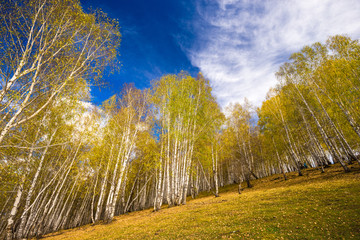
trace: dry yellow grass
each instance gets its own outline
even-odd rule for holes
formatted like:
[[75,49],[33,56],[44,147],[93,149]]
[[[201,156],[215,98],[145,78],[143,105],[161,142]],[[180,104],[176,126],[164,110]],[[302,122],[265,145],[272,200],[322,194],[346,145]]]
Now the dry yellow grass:
[[320,174],[319,170],[309,169],[304,172],[305,176],[299,177],[294,173],[288,174],[289,180],[285,182],[281,175],[276,175],[266,178],[253,181],[254,187],[250,189],[245,188],[241,196],[236,192],[237,186],[233,185],[222,188],[218,199],[204,192],[200,198],[188,201],[187,205],[170,208],[164,207],[160,212],[154,212],[150,209],[118,216],[111,224],[88,225],[47,235],[47,239],[191,239],[327,239],[360,239],[360,166],[353,164],[351,173],[346,173],[337,165],[327,168],[325,174]]

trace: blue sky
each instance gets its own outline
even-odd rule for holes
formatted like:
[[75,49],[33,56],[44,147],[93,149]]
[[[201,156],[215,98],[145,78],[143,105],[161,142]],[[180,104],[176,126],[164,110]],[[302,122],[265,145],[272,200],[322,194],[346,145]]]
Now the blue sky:
[[346,34],[355,39],[360,38],[360,1],[356,0],[215,0],[88,0],[81,0],[82,4],[85,9],[90,6],[103,9],[111,17],[119,20],[123,37],[120,49],[122,67],[118,73],[106,76],[105,80],[109,82],[109,86],[99,92],[98,88],[92,89],[93,102],[97,104],[119,91],[124,82],[133,82],[137,88],[144,88],[149,86],[151,80],[158,78],[165,74],[179,72],[184,69],[193,75],[200,71],[210,80],[214,93],[222,107],[231,102],[242,102],[245,97],[258,107],[264,99],[267,91],[277,83],[274,74],[282,63],[288,60],[291,53],[298,51],[305,45],[320,41],[325,41],[329,36],[337,34]]
[[184,50],[182,49],[182,45],[195,42],[195,35],[188,30],[192,28],[184,25],[194,22],[196,8],[189,2],[174,1],[152,0],[147,1],[145,0],[86,0],[81,3],[86,10],[90,5],[94,8],[100,8],[111,17],[118,19],[121,28],[122,38],[120,49],[120,60],[122,65],[119,72],[115,74],[104,76],[108,83],[107,87],[101,89],[97,88],[92,89],[93,102],[99,103],[119,91],[125,82],[130,82],[134,83],[136,87],[141,88],[149,87],[152,79],[160,78],[163,74],[178,73],[182,70],[188,71],[191,75],[195,75],[200,71],[197,67],[192,65]]

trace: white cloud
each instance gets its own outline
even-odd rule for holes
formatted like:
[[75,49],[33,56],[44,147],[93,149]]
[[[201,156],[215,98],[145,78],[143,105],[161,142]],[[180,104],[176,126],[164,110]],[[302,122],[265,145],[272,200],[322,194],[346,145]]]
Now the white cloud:
[[222,106],[226,106],[229,102],[242,101],[245,96],[258,107],[264,99],[266,92],[277,83],[274,74],[282,63],[287,60],[291,53],[298,51],[305,45],[320,41],[325,41],[329,36],[337,34],[347,34],[353,38],[360,38],[360,0],[302,0],[296,1],[228,0],[217,0],[216,4],[209,0],[203,0],[196,6],[201,20],[194,24],[197,40],[191,49],[187,49],[187,53],[193,65],[199,67],[202,73],[210,79],[214,92]]

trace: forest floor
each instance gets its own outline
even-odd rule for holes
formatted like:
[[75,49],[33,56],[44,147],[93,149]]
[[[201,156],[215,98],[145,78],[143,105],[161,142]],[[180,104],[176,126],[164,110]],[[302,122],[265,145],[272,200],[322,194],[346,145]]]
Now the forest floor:
[[111,224],[87,225],[75,229],[65,230],[47,235],[48,239],[192,239],[329,239],[360,239],[360,166],[356,162],[351,167],[351,172],[345,173],[338,164],[325,169],[326,173],[322,174],[318,169],[304,169],[304,176],[298,176],[295,172],[287,174],[289,180],[285,181],[282,175],[275,175],[265,178],[252,181],[254,188],[246,188],[244,182],[242,194],[237,193],[237,185],[231,185],[220,189],[220,197],[216,198],[208,193],[202,193],[197,199],[189,200],[186,205],[169,208],[165,206],[159,212],[154,212],[150,209],[126,214],[116,217]]

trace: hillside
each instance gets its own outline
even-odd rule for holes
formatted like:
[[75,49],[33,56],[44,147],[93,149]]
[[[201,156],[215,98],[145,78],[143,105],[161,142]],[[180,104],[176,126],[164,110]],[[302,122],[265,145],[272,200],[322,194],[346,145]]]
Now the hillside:
[[221,189],[219,198],[215,198],[207,193],[194,200],[189,200],[187,204],[177,207],[169,208],[165,206],[158,212],[152,212],[152,209],[131,213],[116,217],[110,225],[87,225],[76,229],[66,230],[47,235],[46,239],[185,239],[225,239],[229,238],[244,239],[360,239],[360,167],[356,164],[352,164],[350,173],[345,173],[340,166],[334,165],[326,169],[326,173],[322,174],[316,169],[308,169],[304,171],[304,176],[298,177],[296,173],[288,174],[289,179],[285,182],[281,175],[274,175],[270,177],[253,181],[254,188],[247,189],[244,182],[242,194],[238,194],[236,185],[229,186]]

